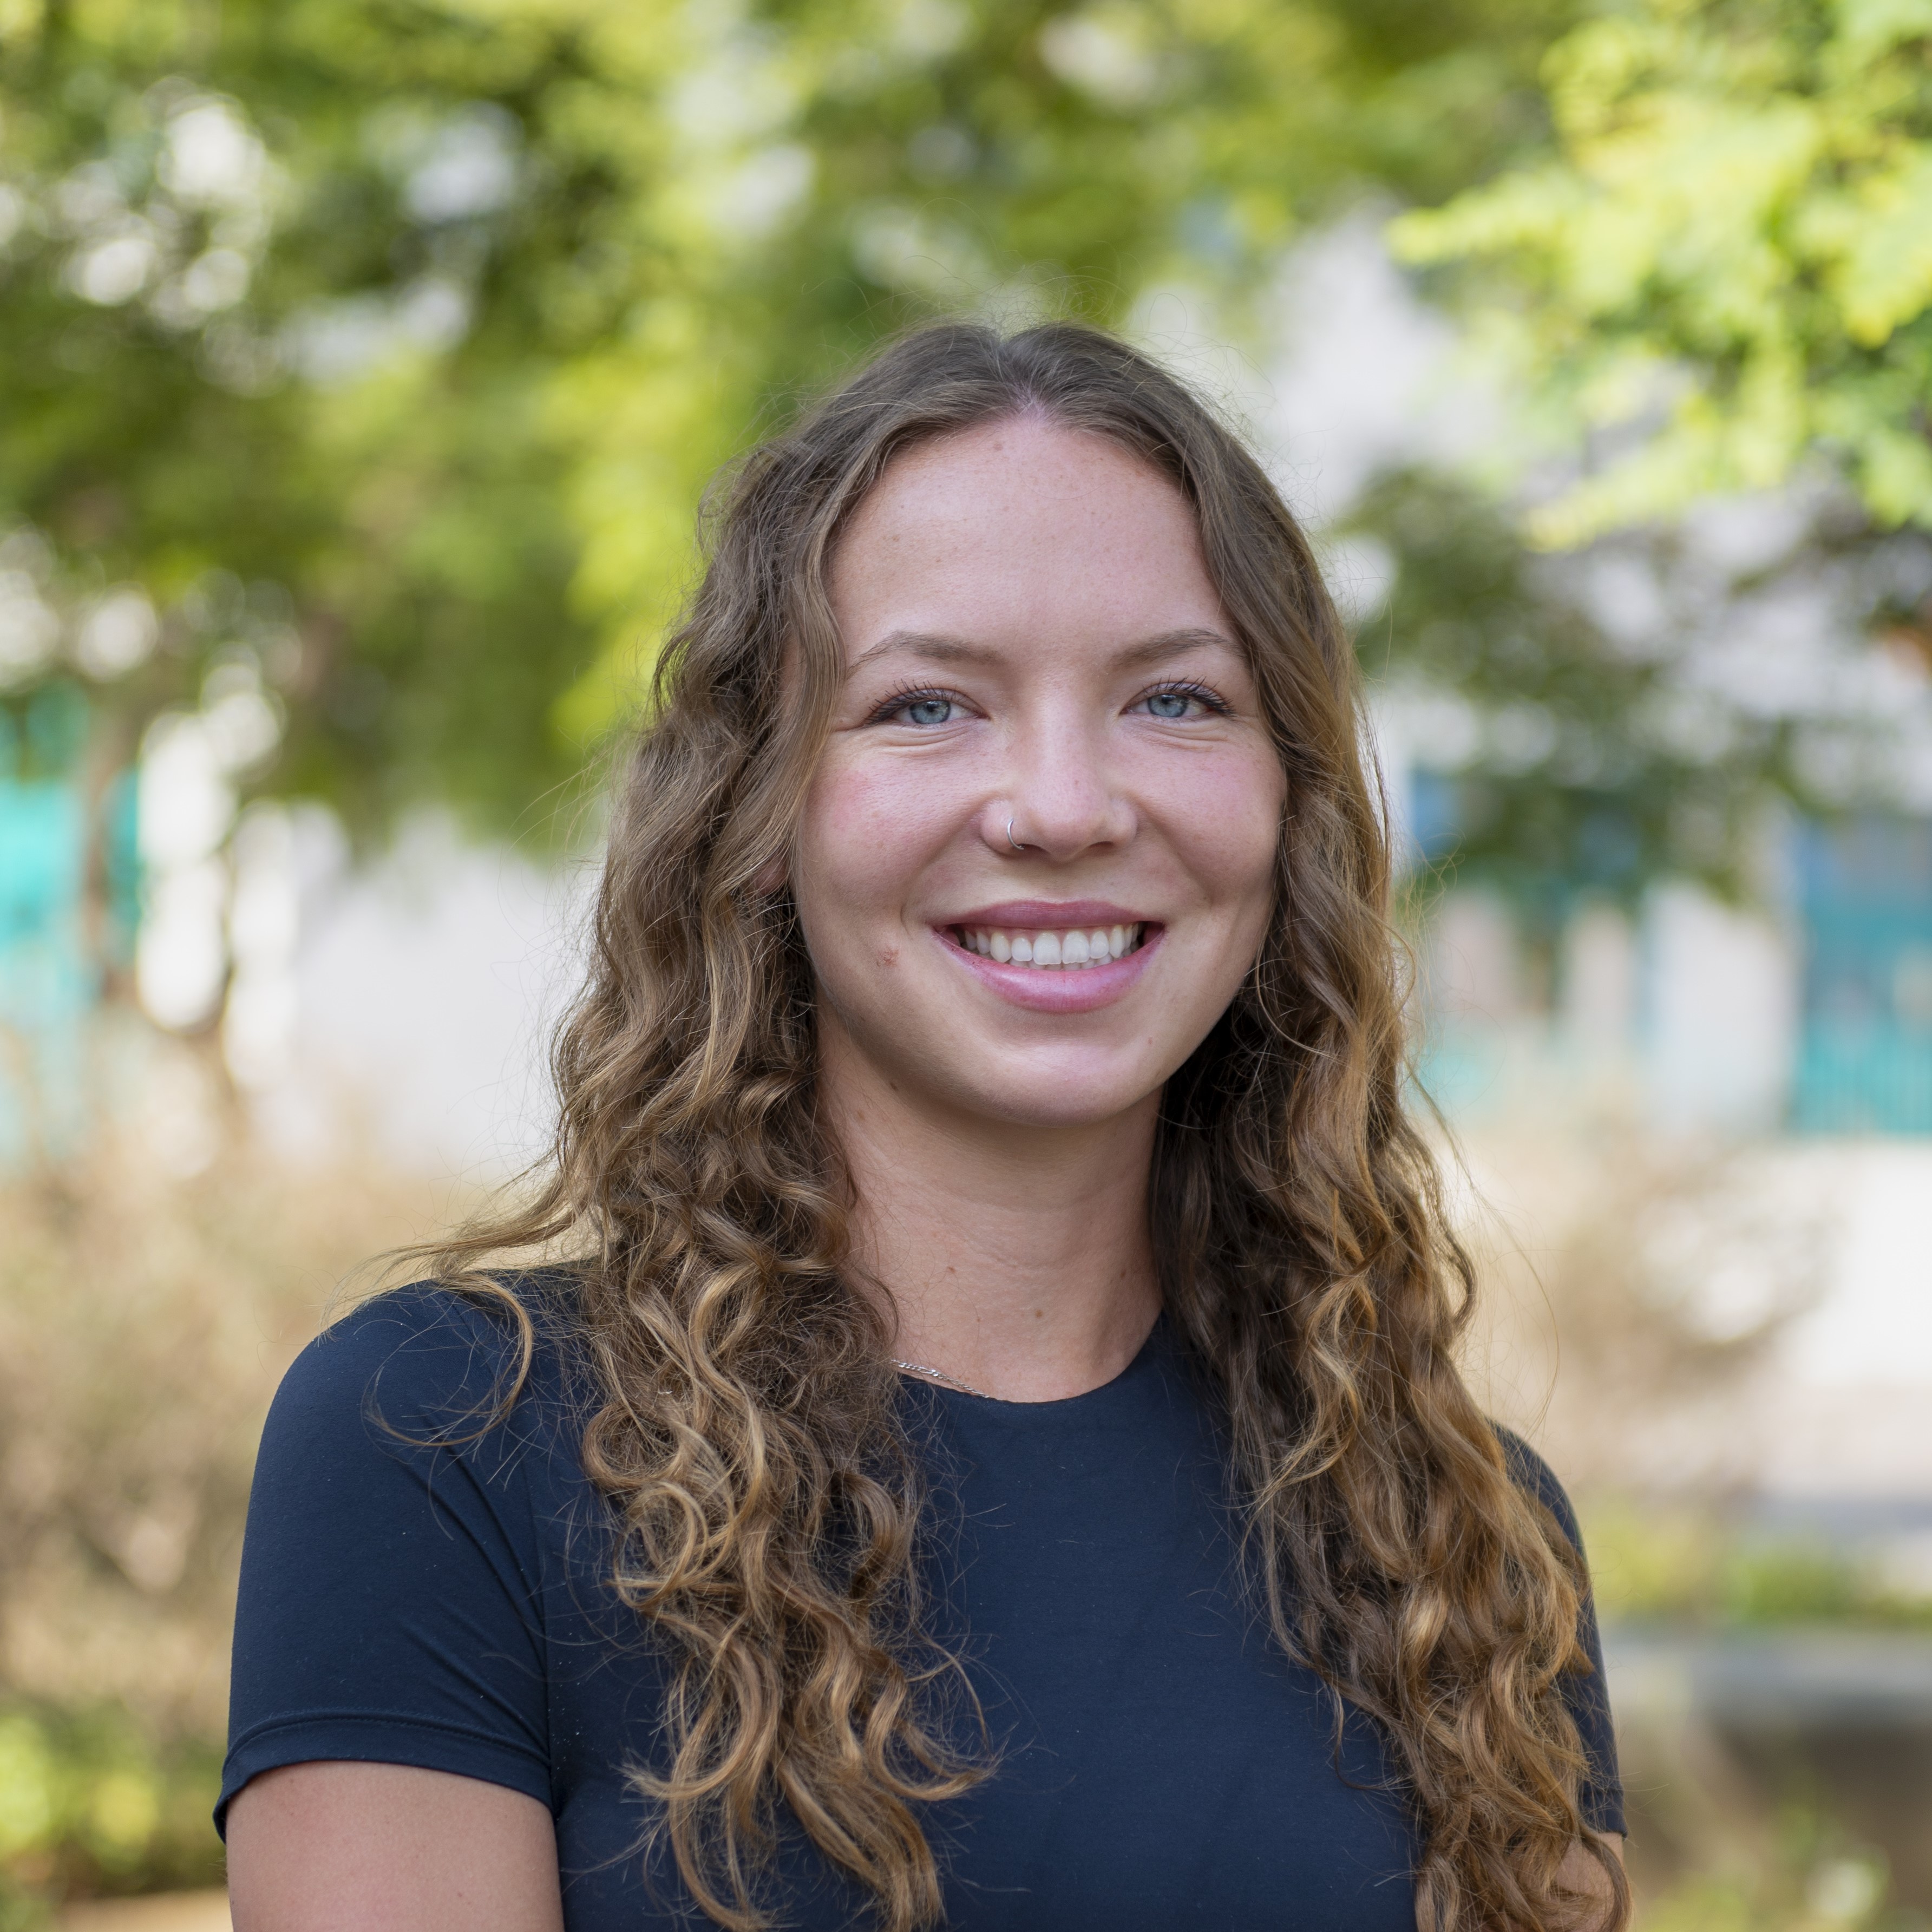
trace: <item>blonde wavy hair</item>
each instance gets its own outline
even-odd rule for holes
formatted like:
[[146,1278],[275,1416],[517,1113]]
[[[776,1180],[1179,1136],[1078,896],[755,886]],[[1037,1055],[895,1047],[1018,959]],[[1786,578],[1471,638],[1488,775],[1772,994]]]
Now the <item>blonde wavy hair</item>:
[[499,1300],[535,1344],[528,1309],[484,1258],[562,1242],[574,1253],[565,1312],[602,1391],[580,1453],[620,1526],[613,1582],[674,1659],[659,1760],[634,1771],[693,1895],[712,1921],[742,1932],[768,1924],[766,1868],[780,1804],[897,1932],[943,1918],[942,1878],[919,1814],[988,1774],[986,1758],[957,1747],[956,1664],[920,1628],[920,1472],[899,1431],[898,1385],[881,1316],[848,1276],[850,1185],[816,1103],[814,974],[780,878],[842,670],[826,576],[841,530],[890,461],[916,444],[1022,412],[1112,440],[1174,484],[1197,515],[1207,568],[1248,658],[1288,784],[1272,926],[1240,993],[1168,1087],[1150,1179],[1151,1232],[1168,1318],[1225,1408],[1255,1589],[1278,1644],[1382,1727],[1420,1831],[1418,1910],[1437,1932],[1531,1932],[1572,1922],[1578,1901],[1558,1870],[1581,1844],[1608,1874],[1610,1926],[1626,1921],[1624,1881],[1579,1813],[1586,1761],[1561,1681],[1579,1669],[1580,1563],[1554,1518],[1516,1483],[1452,1358],[1474,1288],[1469,1263],[1445,1229],[1432,1156],[1404,1109],[1404,1042],[1384,830],[1361,759],[1354,662],[1304,537],[1256,460],[1184,384],[1118,340],[1068,324],[1001,335],[962,323],[912,334],[741,463],[713,495],[703,582],[656,668],[653,699],[621,779],[596,914],[591,979],[554,1050],[561,1125],[538,1190],[438,1252],[442,1277]]

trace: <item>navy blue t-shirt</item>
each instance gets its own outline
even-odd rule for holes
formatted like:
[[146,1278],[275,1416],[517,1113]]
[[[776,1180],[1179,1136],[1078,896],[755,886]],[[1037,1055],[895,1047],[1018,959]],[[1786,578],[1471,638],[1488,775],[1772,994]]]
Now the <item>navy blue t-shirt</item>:
[[[1216,1932],[1414,1932],[1414,1826],[1374,1723],[1351,1708],[1336,1759],[1330,1700],[1316,1678],[1273,1649],[1240,1586],[1222,1450],[1211,1413],[1164,1322],[1121,1376],[1084,1396],[1024,1405],[908,1384],[908,1430],[929,1451],[934,1489],[934,1633],[962,1645],[1000,1754],[994,1774],[966,1797],[930,1808],[927,1832],[942,1862],[949,1925],[978,1932],[1126,1932],[1194,1925]],[[608,1588],[608,1514],[578,1460],[589,1387],[553,1335],[507,1419],[481,1433],[453,1428],[496,1388],[510,1352],[503,1319],[447,1292],[417,1288],[370,1302],[310,1345],[290,1371],[270,1413],[255,1477],[244,1545],[223,1807],[254,1775],[298,1761],[356,1759],[423,1766],[506,1785],[547,1804],[555,1818],[568,1932],[642,1932],[696,1918],[667,1852],[639,1852],[648,1818],[624,1771],[657,1756],[664,1661]],[[793,1828],[782,1834],[770,1900],[800,1932],[862,1923],[866,1900]],[[1594,1620],[1583,1631],[1597,1675],[1574,1677],[1569,1694],[1594,1768],[1586,1816],[1600,1830],[1624,1828]],[[1511,1438],[1510,1454],[1574,1536],[1569,1505],[1546,1467]]]

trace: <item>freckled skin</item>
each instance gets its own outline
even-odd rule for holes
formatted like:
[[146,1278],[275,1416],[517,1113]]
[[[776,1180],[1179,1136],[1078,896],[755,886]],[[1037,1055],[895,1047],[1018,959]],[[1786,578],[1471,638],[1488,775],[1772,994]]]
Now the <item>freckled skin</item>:
[[[920,447],[892,465],[861,507],[833,560],[830,588],[848,666],[897,633],[935,634],[970,645],[973,662],[916,662],[898,652],[851,669],[804,811],[791,865],[792,887],[818,978],[827,1055],[900,1088],[913,1105],[956,1120],[1053,1129],[1095,1125],[1154,1105],[1160,1088],[1225,1010],[1256,953],[1270,915],[1285,781],[1232,626],[1207,575],[1190,508],[1166,481],[1102,438],[1016,419]],[[936,927],[950,915],[1012,898],[1107,901],[1160,926],[1160,944],[1132,989],[1113,1004],[1079,1015],[1026,1011],[991,992],[950,955]],[[1150,688],[1197,683],[1215,698],[1177,719],[1149,711]],[[1154,666],[1122,663],[1136,642],[1185,631],[1206,639]],[[880,710],[909,688],[946,693],[937,727]]]

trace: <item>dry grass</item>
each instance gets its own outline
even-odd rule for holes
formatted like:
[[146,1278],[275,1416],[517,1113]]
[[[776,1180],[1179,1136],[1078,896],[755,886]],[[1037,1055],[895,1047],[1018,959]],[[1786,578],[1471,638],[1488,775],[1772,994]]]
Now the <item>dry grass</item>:
[[352,1269],[383,1250],[431,1232],[453,1204],[447,1190],[379,1169],[295,1170],[234,1138],[204,1172],[173,1180],[152,1148],[130,1139],[106,1140],[77,1163],[0,1187],[0,1679],[12,1693],[67,1706],[112,1699],[161,1730],[215,1736],[225,1718],[226,1644],[250,1474],[262,1416],[278,1381]]
[[455,1190],[367,1164],[289,1165],[261,1150],[232,1118],[216,1122],[214,1159],[190,1178],[179,1178],[180,1149],[152,1131],[104,1136],[86,1155],[56,1168],[0,1180],[0,1932],[40,1924],[62,1899],[217,1879],[220,1852],[208,1819],[225,1725],[230,1632],[248,1490],[263,1414],[283,1371],[372,1256],[433,1234],[471,1203]]
[[1533,1438],[1571,1488],[1586,1494],[1615,1491],[1715,1504],[1755,1481],[1753,1431],[1739,1421],[1754,1414],[1777,1370],[1776,1347],[1787,1324],[1814,1305],[1823,1289],[1833,1218],[1829,1204],[1795,1187],[1762,1150],[1660,1140],[1626,1125],[1601,1121],[1570,1132],[1493,1131],[1466,1141],[1456,1208],[1483,1280],[1476,1322],[1466,1342],[1465,1367],[1493,1414]]

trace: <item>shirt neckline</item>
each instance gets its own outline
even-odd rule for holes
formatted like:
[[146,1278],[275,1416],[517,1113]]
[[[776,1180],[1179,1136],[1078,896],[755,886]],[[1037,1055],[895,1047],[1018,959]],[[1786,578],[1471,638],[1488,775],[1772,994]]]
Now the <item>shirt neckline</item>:
[[1032,1402],[995,1396],[921,1378],[908,1383],[954,1402],[974,1405],[978,1413],[997,1412],[1004,1420],[1038,1418],[1042,1420],[1070,1415],[1082,1405],[1096,1404],[1138,1380],[1157,1360],[1171,1351],[1171,1330],[1165,1310],[1159,1312],[1145,1338],[1132,1358],[1118,1374],[1105,1382],[1072,1396]]

